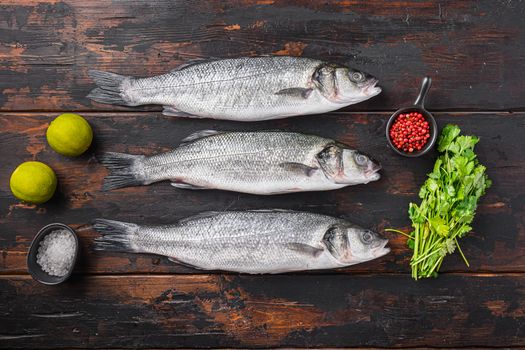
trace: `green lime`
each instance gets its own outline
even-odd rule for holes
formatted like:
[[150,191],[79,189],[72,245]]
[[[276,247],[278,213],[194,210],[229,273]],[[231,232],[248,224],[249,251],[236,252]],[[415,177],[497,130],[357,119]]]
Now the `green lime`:
[[93,133],[89,124],[84,118],[79,115],[71,113],[63,113],[53,120],[47,130],[46,136],[49,144],[55,151],[62,155],[75,157],[80,155],[86,151],[91,144],[93,137]]
[[50,167],[43,163],[35,161],[29,161],[21,164],[15,169],[10,178],[10,188],[15,197],[25,202],[33,203],[37,204],[47,202],[53,195],[57,186],[57,179],[55,173]]

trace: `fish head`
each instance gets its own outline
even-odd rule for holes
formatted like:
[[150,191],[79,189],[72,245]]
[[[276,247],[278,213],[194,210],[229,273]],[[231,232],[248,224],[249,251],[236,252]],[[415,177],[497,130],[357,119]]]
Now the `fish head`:
[[344,145],[330,144],[325,147],[322,151],[317,154],[317,160],[326,177],[338,184],[345,184],[352,185],[371,182],[380,179],[379,171],[381,167],[379,163],[371,158],[363,154],[358,151],[346,148]]
[[377,233],[373,231],[349,224],[340,224],[331,227],[327,230],[323,238],[323,242],[332,256],[341,263],[346,265],[351,264],[368,261],[385,255],[390,252],[390,248],[386,247],[388,240]]
[[367,73],[354,69],[346,67],[340,67],[335,70],[335,79],[336,91],[335,100],[341,103],[348,104],[354,104],[371,98],[379,94],[382,90],[380,87],[376,86],[379,80],[373,76]]

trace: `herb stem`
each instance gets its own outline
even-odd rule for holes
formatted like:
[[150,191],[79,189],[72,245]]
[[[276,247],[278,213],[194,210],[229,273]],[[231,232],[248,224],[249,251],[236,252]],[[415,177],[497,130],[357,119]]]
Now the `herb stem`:
[[437,250],[434,250],[434,251],[422,257],[420,257],[416,260],[410,263],[413,264],[411,265],[419,263],[425,259],[426,259],[431,256],[441,251]]
[[469,266],[470,268],[470,265],[468,261],[462,251],[456,237],[455,236],[454,240],[458,249],[458,250],[464,261],[468,268]]
[[405,233],[402,231],[394,229],[388,228],[389,229],[384,229],[384,231],[391,232],[393,232],[401,234],[409,238],[410,239],[414,239],[414,237],[410,236],[411,235]]
[[389,229],[385,231],[397,232],[407,237],[413,253],[410,263],[412,277],[417,280],[421,278],[436,276],[442,265],[445,256],[452,253],[457,249],[466,265],[470,265],[459,244],[458,240],[470,231],[479,199],[492,184],[486,173],[486,167],[480,164],[473,148],[479,140],[476,136],[460,135],[461,131],[456,125],[448,125],[442,130],[438,143],[438,150],[440,154],[419,193],[421,204],[409,203],[409,214],[414,231],[408,234],[398,230]]

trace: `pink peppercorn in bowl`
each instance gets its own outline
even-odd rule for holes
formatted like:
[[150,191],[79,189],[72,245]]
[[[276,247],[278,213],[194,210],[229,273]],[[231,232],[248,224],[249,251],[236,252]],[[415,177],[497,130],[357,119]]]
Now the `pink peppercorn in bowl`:
[[387,140],[391,148],[397,153],[403,156],[410,157],[418,157],[427,153],[432,149],[436,142],[438,131],[437,124],[432,114],[427,111],[424,106],[424,101],[431,84],[431,78],[425,77],[422,83],[420,92],[413,106],[402,108],[396,111],[389,119],[386,126],[386,134]]

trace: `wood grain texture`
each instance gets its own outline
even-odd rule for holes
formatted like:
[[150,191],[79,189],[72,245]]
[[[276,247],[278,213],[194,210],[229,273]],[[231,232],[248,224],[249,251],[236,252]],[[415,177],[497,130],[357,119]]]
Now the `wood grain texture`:
[[[5,126],[0,133],[0,154],[4,171],[0,172],[0,273],[25,273],[25,255],[32,238],[39,228],[51,222],[63,222],[77,228],[82,242],[84,260],[79,267],[79,272],[100,273],[134,273],[199,272],[175,264],[156,256],[91,251],[92,239],[98,235],[88,227],[92,220],[99,217],[149,224],[169,224],[180,218],[208,210],[271,208],[281,208],[310,211],[346,217],[352,221],[381,231],[388,227],[409,229],[407,210],[409,201],[417,201],[417,193],[435,159],[434,154],[418,159],[407,159],[396,155],[385,146],[384,129],[388,114],[357,114],[339,113],[322,116],[302,117],[279,121],[249,124],[171,118],[155,114],[91,114],[86,115],[94,130],[95,140],[92,149],[78,159],[62,157],[49,148],[45,140],[45,129],[56,114],[0,114],[0,124]],[[257,196],[220,191],[195,191],[174,189],[168,182],[101,193],[102,180],[108,171],[96,161],[96,154],[106,151],[115,151],[139,154],[151,154],[168,151],[187,135],[200,129],[237,130],[255,130],[280,129],[322,135],[354,146],[378,159],[384,167],[382,179],[377,182],[334,191],[273,196]],[[447,123],[457,123],[465,133],[478,135],[481,139],[477,149],[481,162],[486,165],[494,184],[482,200],[474,226],[475,233],[466,238],[461,246],[473,266],[468,270],[458,256],[447,258],[442,271],[477,271],[510,272],[525,271],[525,161],[523,157],[525,113],[508,114],[438,114],[437,119],[442,127]],[[10,173],[20,162],[32,159],[43,161],[55,169],[59,179],[59,192],[53,200],[42,206],[21,205],[11,194],[8,187]],[[396,234],[386,234],[391,239],[392,253],[378,260],[338,271],[340,272],[407,272],[410,252],[405,246],[405,238]]]
[[[422,77],[429,74],[435,81],[428,103],[431,109],[517,110],[525,108],[525,65],[525,27],[523,23],[525,3],[521,1],[351,1],[262,0],[194,1],[120,1],[98,0],[92,1],[11,0],[0,3],[0,110],[117,110],[122,108],[92,103],[84,97],[94,86],[87,76],[88,69],[98,69],[139,76],[149,76],[167,72],[179,64],[195,58],[248,56],[266,54],[305,56],[330,60],[363,69],[379,77],[384,92],[373,100],[348,108],[348,110],[372,110],[393,109],[412,102]],[[148,107],[139,107],[134,110],[144,110]]]
[[180,275],[176,276],[103,276],[78,278],[59,288],[42,286],[28,277],[0,277],[0,322],[3,326],[0,335],[0,348],[15,348],[29,346],[33,348],[84,347],[139,348],[156,347],[322,347],[361,346],[393,347],[428,346],[450,347],[473,346],[525,346],[525,280],[524,276],[472,276],[452,275],[442,276],[437,284],[434,280],[415,282],[407,275],[378,275],[362,276],[340,275],[306,276],[297,275],[261,276]]
[[[300,0],[150,1],[2,0],[0,10],[0,348],[40,348],[341,347],[390,348],[413,347],[525,347],[525,108],[525,0],[413,1],[345,0],[331,1]],[[403,159],[387,148],[383,130],[390,111],[413,102],[423,76],[432,76],[433,83],[427,103],[441,126],[456,122],[464,132],[482,138],[476,149],[494,184],[479,205],[473,232],[462,241],[462,249],[472,265],[468,270],[457,254],[446,258],[440,278],[415,282],[409,278],[410,252],[403,237],[388,233],[392,253],[380,259],[344,269],[268,276],[206,273],[177,265],[162,257],[91,251],[92,241],[97,235],[89,225],[97,217],[152,224],[165,224],[205,210],[280,208],[310,211],[339,216],[380,231],[390,227],[408,230],[407,203],[417,200],[417,193],[435,159],[435,153],[419,159]],[[84,97],[95,86],[86,73],[91,68],[138,76],[157,75],[195,58],[252,56],[262,54],[305,56],[347,64],[376,75],[384,89],[380,96],[337,113],[250,124],[164,117],[155,106],[129,108],[92,103]],[[234,130],[280,129],[322,135],[353,145],[381,161],[383,178],[378,182],[334,191],[273,196],[255,196],[229,192],[177,190],[165,183],[106,192],[99,191],[107,171],[97,162],[96,155],[106,151],[153,154],[170,150],[190,133],[203,129]],[[49,287],[38,284],[26,272],[26,253],[33,237],[42,226],[59,221],[75,227],[81,239],[81,257],[73,278],[64,285]],[[19,203],[9,191],[9,176],[19,162],[41,160],[57,171],[59,191],[50,202],[36,207]],[[86,154],[73,160],[52,152],[45,140],[46,127],[57,114],[73,110],[82,112],[94,129],[95,142]]]

